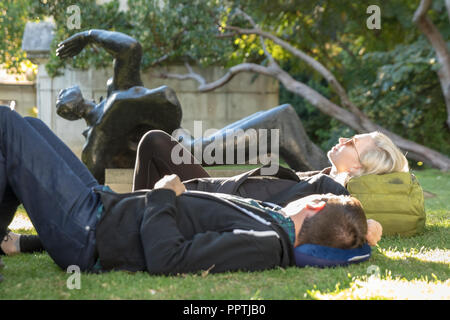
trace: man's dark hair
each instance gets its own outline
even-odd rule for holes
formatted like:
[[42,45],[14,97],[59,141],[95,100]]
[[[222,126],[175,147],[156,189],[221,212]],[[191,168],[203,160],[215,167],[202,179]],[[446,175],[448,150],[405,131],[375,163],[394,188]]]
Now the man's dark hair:
[[317,201],[326,201],[325,207],[314,215],[305,219],[299,232],[298,237],[300,244],[316,244],[331,247],[345,249],[357,248],[364,244],[366,240],[367,228],[367,220],[360,201],[353,197],[349,196],[340,196],[329,194],[317,198]]

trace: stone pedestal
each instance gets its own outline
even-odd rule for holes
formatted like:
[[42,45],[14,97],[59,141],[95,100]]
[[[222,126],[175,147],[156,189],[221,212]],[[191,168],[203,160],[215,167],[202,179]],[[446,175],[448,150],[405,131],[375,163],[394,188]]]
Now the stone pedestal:
[[[105,185],[107,185],[114,191],[120,193],[126,193],[132,191],[133,176],[133,169],[105,169]],[[227,168],[227,166],[223,166],[223,168],[205,168],[205,169],[211,177],[229,177],[240,174],[250,169],[237,169]]]

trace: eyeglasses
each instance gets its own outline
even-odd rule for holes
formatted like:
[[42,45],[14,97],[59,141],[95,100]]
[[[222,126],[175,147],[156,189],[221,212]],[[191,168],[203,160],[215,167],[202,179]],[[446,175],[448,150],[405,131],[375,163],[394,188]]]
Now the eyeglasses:
[[343,143],[344,145],[350,143],[354,146],[353,147],[357,154],[359,162],[361,163],[361,160],[360,155],[356,146],[355,137],[354,135],[353,137],[349,138]]

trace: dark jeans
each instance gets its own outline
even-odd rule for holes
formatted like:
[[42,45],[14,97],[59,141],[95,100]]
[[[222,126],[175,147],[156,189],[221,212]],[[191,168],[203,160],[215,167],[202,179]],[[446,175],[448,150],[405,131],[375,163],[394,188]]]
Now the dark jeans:
[[1,225],[0,232],[10,223],[15,209],[19,203],[23,204],[45,248],[54,261],[63,269],[70,265],[77,265],[84,271],[91,269],[96,261],[95,238],[95,232],[97,221],[96,213],[101,203],[100,197],[92,190],[100,186],[84,165],[58,137],[40,120],[31,118],[24,119],[18,113],[0,105],[0,199],[2,199],[0,206]]

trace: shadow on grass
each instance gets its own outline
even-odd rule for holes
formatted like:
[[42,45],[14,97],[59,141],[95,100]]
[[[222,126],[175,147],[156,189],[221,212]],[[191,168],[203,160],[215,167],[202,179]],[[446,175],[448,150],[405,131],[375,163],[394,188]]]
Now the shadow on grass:
[[435,225],[427,225],[424,232],[415,236],[406,238],[396,237],[385,237],[379,242],[379,246],[373,250],[373,254],[370,261],[379,267],[382,275],[384,270],[390,270],[393,277],[399,276],[408,279],[419,278],[427,276],[429,279],[433,279],[433,274],[442,280],[446,280],[450,275],[449,263],[450,255],[448,251],[450,247],[449,234],[449,229],[445,226],[433,224]]
[[386,246],[397,247],[403,249],[414,249],[418,250],[422,249],[427,250],[434,249],[438,248],[442,250],[450,250],[450,231],[448,227],[434,224],[435,225],[427,225],[422,233],[414,236],[409,237],[391,236],[383,236],[382,240],[378,243],[382,247],[388,247]]

